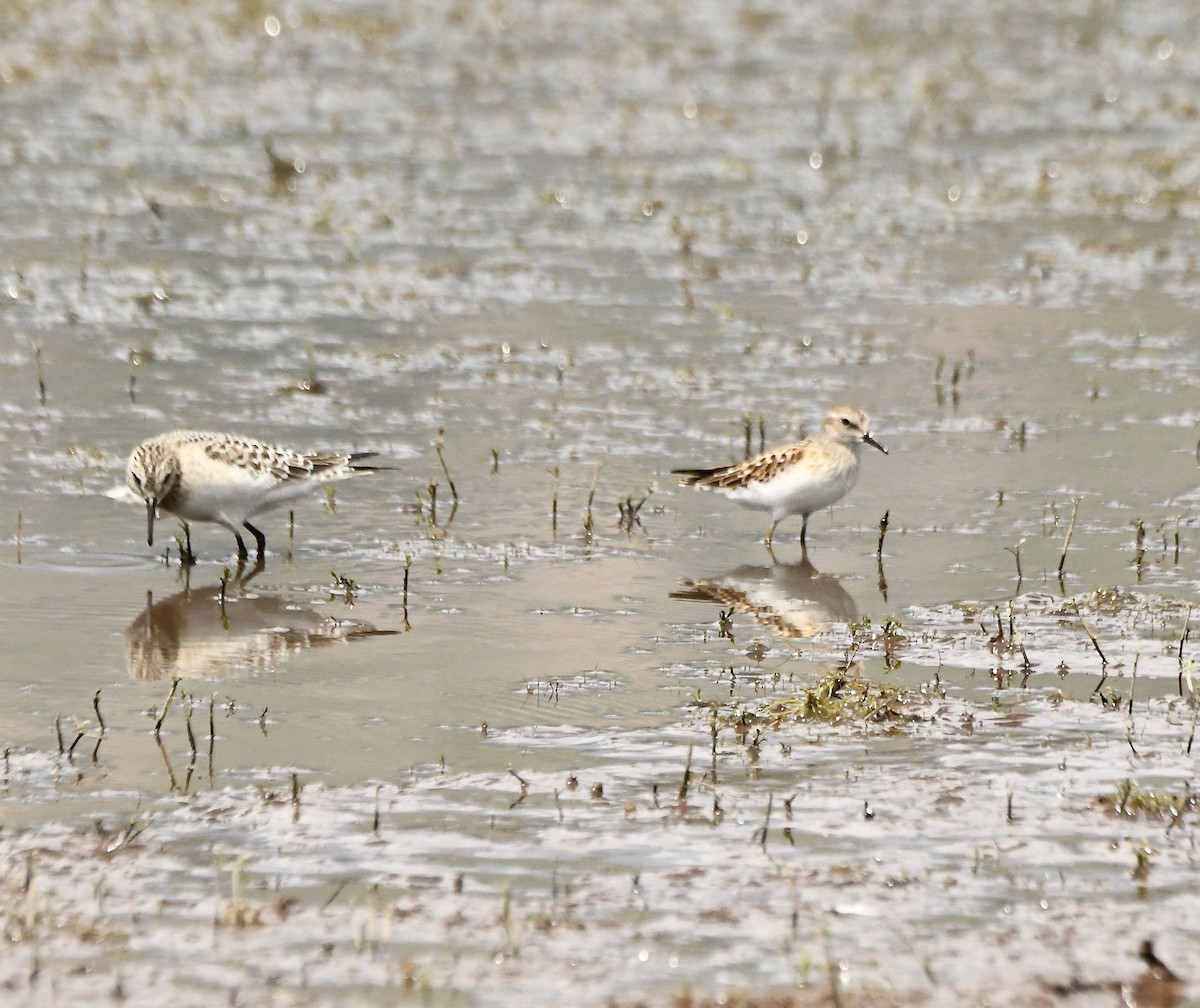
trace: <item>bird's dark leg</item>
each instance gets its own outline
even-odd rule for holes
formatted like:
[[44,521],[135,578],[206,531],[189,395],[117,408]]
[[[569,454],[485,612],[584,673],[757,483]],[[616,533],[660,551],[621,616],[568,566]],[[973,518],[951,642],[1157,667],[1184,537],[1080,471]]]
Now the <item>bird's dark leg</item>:
[[247,521],[242,524],[255,538],[257,546],[257,554],[256,559],[260,562],[264,561],[266,541],[265,535],[258,529]]
[[236,582],[239,587],[245,587],[253,579],[265,569],[265,562],[260,558],[256,562],[253,568],[250,569],[248,573],[244,573],[245,565],[240,561],[237,573]]
[[247,559],[249,555],[247,548],[239,532],[235,529],[233,532],[237,543],[238,551],[238,558],[240,563],[244,563]]
[[806,552],[806,536],[807,524],[809,516],[805,514],[802,521],[802,528],[800,538],[800,543],[802,547],[802,551]]
[[188,522],[180,520],[184,533],[184,546],[180,560],[181,566],[188,567],[192,566],[196,564],[196,558],[192,548],[190,536],[190,526]]

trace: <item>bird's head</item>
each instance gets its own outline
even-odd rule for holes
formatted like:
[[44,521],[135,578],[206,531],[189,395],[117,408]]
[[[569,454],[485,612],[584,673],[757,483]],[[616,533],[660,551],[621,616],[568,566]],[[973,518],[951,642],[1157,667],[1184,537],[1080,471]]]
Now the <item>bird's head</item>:
[[825,421],[826,430],[836,439],[848,445],[856,446],[862,443],[868,444],[888,455],[887,449],[872,437],[869,429],[870,423],[868,415],[859,409],[848,406],[841,406],[831,411]]
[[148,441],[138,446],[129,459],[126,476],[127,484],[132,491],[145,501],[147,506],[147,544],[152,546],[157,507],[168,499],[178,486],[181,474],[178,459],[174,453],[164,450],[162,446]]

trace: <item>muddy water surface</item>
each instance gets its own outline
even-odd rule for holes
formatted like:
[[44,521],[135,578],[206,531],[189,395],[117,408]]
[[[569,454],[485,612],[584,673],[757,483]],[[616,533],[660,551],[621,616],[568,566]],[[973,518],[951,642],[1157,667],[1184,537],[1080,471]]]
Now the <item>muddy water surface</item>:
[[[1196,13],[1178,3],[1140,9],[895,5],[407,5],[115,5],[85,1],[0,13],[0,369],[0,555],[5,987],[17,1001],[329,1004],[799,1003],[1193,1003],[1200,989],[1195,858],[1197,520],[1200,389]],[[106,497],[139,439],[175,427],[225,429],[291,445],[379,450],[393,468],[300,506],[265,518],[267,567],[239,583],[224,529],[194,527],[198,566],[181,571],[171,521],[148,549],[141,512]],[[769,561],[763,516],[673,485],[671,467],[719,463],[812,429],[837,402],[861,405],[890,455],[870,454],[851,497],[811,521],[807,559],[786,522]]]

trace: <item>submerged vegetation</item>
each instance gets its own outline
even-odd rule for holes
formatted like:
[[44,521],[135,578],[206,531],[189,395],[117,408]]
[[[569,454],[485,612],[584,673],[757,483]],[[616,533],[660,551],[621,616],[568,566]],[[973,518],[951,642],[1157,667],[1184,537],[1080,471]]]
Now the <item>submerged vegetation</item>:
[[827,673],[812,686],[792,695],[766,701],[760,708],[757,716],[772,730],[791,723],[821,723],[829,725],[868,725],[891,724],[920,719],[928,715],[929,699],[923,692],[886,684],[881,684],[837,670]]
[[1200,810],[1200,795],[1193,791],[1190,782],[1186,782],[1182,792],[1144,787],[1132,778],[1126,778],[1114,792],[1100,796],[1097,800],[1098,804],[1115,815],[1132,818],[1155,819],[1169,821],[1174,827],[1185,813],[1194,813]]

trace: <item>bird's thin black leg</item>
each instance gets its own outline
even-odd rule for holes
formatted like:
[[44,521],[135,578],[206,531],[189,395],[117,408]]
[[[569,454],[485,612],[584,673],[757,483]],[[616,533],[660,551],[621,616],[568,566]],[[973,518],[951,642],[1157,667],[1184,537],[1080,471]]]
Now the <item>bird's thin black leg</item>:
[[242,524],[255,538],[257,546],[257,559],[260,563],[264,560],[265,556],[266,539],[264,534],[258,529],[247,521]]
[[238,558],[240,562],[245,562],[249,555],[247,548],[240,534],[235,529],[233,532],[237,543],[238,551]]
[[188,522],[182,521],[185,543],[183,556],[181,558],[181,563],[186,566],[192,566],[196,564],[196,558],[193,549],[190,534],[190,526]]
[[236,581],[238,586],[243,588],[247,585],[259,574],[265,569],[265,564],[261,557],[249,571],[245,573],[245,565],[241,561],[239,564]]

